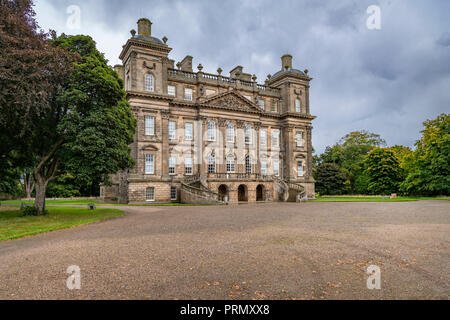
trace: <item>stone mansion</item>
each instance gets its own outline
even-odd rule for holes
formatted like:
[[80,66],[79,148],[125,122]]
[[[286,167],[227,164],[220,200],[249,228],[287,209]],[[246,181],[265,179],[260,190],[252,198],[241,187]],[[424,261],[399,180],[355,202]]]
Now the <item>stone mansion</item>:
[[266,79],[264,84],[258,84],[256,76],[244,72],[242,66],[236,66],[227,77],[218,69],[216,74],[205,73],[201,64],[193,71],[193,57],[187,56],[178,63],[168,57],[172,49],[167,44],[167,38],[158,39],[151,34],[152,23],[147,19],[139,19],[137,32],[131,29],[131,37],[123,47],[120,57],[123,63],[114,67],[123,80],[128,100],[137,122],[137,128],[131,150],[137,166],[112,176],[112,186],[102,185],[100,193],[104,200],[122,203],[171,202],[198,203],[227,203],[269,201],[301,201],[314,198],[314,180],[312,174],[312,120],[316,118],[310,114],[309,93],[311,79],[307,70],[301,71],[293,68],[291,55],[282,56],[280,70]]

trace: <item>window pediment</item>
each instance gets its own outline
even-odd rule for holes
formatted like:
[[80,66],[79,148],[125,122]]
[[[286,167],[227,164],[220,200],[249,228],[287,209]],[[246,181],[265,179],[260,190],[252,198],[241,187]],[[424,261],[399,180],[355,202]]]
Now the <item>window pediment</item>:
[[155,146],[151,144],[149,144],[144,146],[141,149],[141,150],[146,151],[157,151],[160,149]]

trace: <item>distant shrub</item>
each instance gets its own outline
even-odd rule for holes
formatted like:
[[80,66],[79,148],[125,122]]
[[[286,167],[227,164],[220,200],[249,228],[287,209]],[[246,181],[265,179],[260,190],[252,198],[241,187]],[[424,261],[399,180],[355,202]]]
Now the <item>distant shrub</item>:
[[[21,208],[22,216],[38,216],[38,210],[33,206],[24,206]],[[48,213],[48,211],[46,210],[44,210],[44,215],[47,215]]]

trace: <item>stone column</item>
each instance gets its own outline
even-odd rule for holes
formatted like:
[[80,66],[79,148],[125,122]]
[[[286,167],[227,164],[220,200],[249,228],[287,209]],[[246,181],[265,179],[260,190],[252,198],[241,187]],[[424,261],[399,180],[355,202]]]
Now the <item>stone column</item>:
[[221,154],[222,157],[221,162],[217,169],[218,174],[219,173],[226,173],[226,159],[227,155],[226,148],[227,143],[226,130],[227,121],[224,119],[220,118],[217,122],[218,122],[218,127],[219,127],[218,131],[217,142],[218,148],[222,149]]
[[238,153],[237,151],[236,157],[237,155],[237,163],[236,172],[244,174],[245,172],[245,158],[246,154],[245,135],[245,131],[243,137],[242,134],[243,130],[245,130],[245,125],[244,121],[240,120],[237,120],[236,123],[235,130],[236,128],[235,144],[237,147]]
[[205,137],[205,133],[207,128],[207,118],[202,116],[198,118],[197,124],[195,129],[195,143],[197,151],[196,152],[196,156],[199,162],[197,165],[197,172],[201,174],[202,175],[206,175],[207,173],[207,164],[204,160],[204,153],[206,141],[204,141],[203,137]]
[[170,113],[168,110],[161,110],[161,134],[162,142],[161,147],[162,145],[161,156],[161,168],[162,170],[161,175],[163,179],[169,179],[169,170],[168,166],[169,158],[169,134],[168,129],[169,125]]
[[261,124],[262,123],[258,122],[254,124],[254,128],[256,133],[254,139],[253,143],[256,144],[256,165],[255,172],[256,174],[260,174],[261,172],[261,168],[260,149],[260,134]]
[[137,52],[133,51],[130,55],[130,72],[131,90],[133,91],[137,91],[138,89],[138,83],[140,82],[138,78],[137,63]]
[[310,181],[313,175],[313,169],[312,150],[312,127],[310,126],[306,128],[307,136],[307,162],[306,179]]
[[310,103],[309,94],[310,88],[309,84],[306,88],[305,92],[306,108],[306,112],[309,116],[310,112]]
[[294,143],[293,138],[293,127],[289,125],[287,125],[284,129],[283,127],[284,135],[285,153],[285,157],[283,165],[284,165],[284,173],[285,171],[284,178],[286,180],[291,180],[292,178],[293,166],[293,147]]

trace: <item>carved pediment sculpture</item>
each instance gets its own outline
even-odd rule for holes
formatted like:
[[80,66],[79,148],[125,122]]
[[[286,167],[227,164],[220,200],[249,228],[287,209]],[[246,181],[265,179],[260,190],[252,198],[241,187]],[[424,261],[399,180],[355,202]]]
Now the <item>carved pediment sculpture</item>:
[[201,103],[211,107],[215,107],[219,108],[224,109],[247,112],[259,113],[262,111],[255,104],[251,102],[247,99],[237,92],[233,90],[228,92],[219,94],[211,97]]

